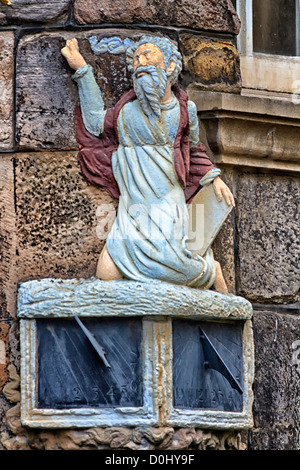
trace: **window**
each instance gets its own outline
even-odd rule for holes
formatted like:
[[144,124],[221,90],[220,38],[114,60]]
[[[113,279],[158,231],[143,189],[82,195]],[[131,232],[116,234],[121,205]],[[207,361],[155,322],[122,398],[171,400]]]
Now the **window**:
[[300,37],[299,33],[300,29],[299,18],[299,0],[265,0],[262,3],[261,0],[253,0],[253,51],[269,54],[292,56],[300,56]]
[[257,0],[236,0],[234,3],[241,21],[241,29],[237,39],[237,46],[240,54],[243,85],[244,91],[248,89],[292,94],[287,99],[299,98],[300,88],[300,0]]

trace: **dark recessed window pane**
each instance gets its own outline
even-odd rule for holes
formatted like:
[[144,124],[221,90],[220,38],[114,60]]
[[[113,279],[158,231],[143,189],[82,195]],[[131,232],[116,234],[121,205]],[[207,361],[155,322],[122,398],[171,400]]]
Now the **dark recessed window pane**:
[[102,319],[82,319],[82,323],[94,336],[103,349],[110,368],[106,366],[74,319],[60,319],[38,320],[38,407],[62,409],[84,407],[103,407],[128,406],[137,407],[143,405],[142,348],[142,319],[106,319]]
[[253,51],[258,52],[277,55],[296,56],[299,52],[299,33],[299,0],[253,0]]

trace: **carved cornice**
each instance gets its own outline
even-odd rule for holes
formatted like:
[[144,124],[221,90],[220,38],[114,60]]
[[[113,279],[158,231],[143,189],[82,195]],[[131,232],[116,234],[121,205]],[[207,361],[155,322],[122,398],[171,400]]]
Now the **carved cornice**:
[[206,131],[207,142],[213,154],[213,159],[216,164],[220,164],[296,173],[300,173],[300,104],[294,100],[294,102],[286,96],[279,98],[272,95],[242,95],[212,92],[203,92],[193,86],[188,89],[190,99],[196,103],[200,119]]

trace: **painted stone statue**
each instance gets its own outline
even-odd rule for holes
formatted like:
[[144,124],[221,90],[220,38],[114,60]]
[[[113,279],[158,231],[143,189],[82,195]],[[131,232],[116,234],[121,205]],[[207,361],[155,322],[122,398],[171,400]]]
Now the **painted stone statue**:
[[86,63],[79,50],[76,38],[68,41],[61,52],[75,72],[73,76],[78,85],[80,105],[76,117],[76,137],[80,148],[79,159],[83,175],[92,183],[106,188],[112,196],[119,199],[118,213],[99,258],[96,275],[101,280],[114,280],[124,278],[138,281],[157,280],[194,287],[205,288],[213,287],[220,292],[227,292],[220,265],[214,259],[211,248],[202,256],[193,254],[186,248],[188,219],[187,205],[204,185],[212,184],[218,199],[224,198],[228,205],[234,205],[233,194],[219,176],[220,172],[208,158],[205,147],[200,143],[196,106],[177,85],[177,79],[182,67],[181,56],[176,46],[166,38],[144,36],[126,50],[127,64],[133,79],[133,89],[126,93],[113,108],[106,110],[100,90],[95,80],[92,67]]

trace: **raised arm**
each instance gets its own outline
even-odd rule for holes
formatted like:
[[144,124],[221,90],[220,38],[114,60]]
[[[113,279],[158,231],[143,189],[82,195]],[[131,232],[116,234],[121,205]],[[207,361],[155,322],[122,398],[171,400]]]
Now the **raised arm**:
[[87,130],[92,134],[97,136],[101,134],[103,130],[104,120],[105,114],[103,101],[101,91],[95,79],[92,67],[87,64],[79,49],[77,40],[74,38],[66,42],[66,46],[61,51],[62,55],[65,57],[69,65],[75,72],[72,78],[76,81],[78,88],[81,111],[84,124]]

